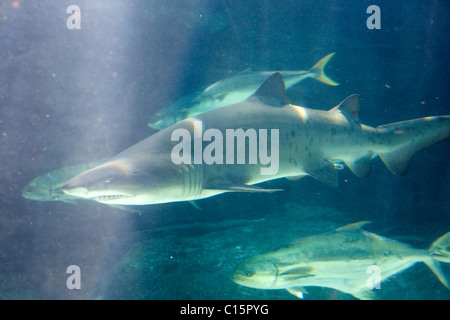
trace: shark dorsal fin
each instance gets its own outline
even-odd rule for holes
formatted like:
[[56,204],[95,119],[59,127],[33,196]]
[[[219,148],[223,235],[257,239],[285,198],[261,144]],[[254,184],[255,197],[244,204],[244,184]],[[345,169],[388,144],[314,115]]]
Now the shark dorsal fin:
[[353,94],[342,101],[339,105],[329,111],[339,111],[343,114],[348,118],[355,119],[353,120],[359,121],[360,102],[360,98],[358,94]]
[[238,73],[241,74],[245,74],[253,72],[254,71],[250,68],[246,68],[248,69],[243,70],[240,72]]
[[339,232],[344,231],[348,232],[349,231],[358,231],[365,225],[371,223],[371,221],[359,221],[361,222],[352,223],[344,226],[337,229],[335,230]]
[[279,72],[275,72],[268,77],[262,84],[259,88],[249,99],[257,99],[263,103],[271,106],[280,107],[287,105],[289,101],[286,95],[285,83],[282,76]]

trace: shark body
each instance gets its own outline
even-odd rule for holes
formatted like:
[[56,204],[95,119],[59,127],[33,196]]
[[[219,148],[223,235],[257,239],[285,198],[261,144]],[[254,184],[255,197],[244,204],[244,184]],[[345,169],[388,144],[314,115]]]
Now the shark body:
[[302,238],[294,245],[271,252],[251,257],[238,267],[232,281],[244,286],[262,289],[285,289],[301,299],[306,291],[303,287],[314,286],[332,288],[350,294],[359,299],[372,299],[375,295],[375,288],[380,289],[380,282],[420,262],[426,263],[444,285],[449,289],[449,284],[438,262],[450,262],[449,246],[450,242],[450,232],[441,237],[433,243],[429,250],[416,249],[406,244],[365,231],[360,228],[368,222],[359,222],[339,228],[334,232]]
[[[272,192],[278,190],[267,190],[255,185],[262,182],[283,177],[297,178],[309,175],[333,187],[338,187],[338,178],[335,164],[344,162],[357,176],[364,177],[369,176],[371,159],[378,155],[392,172],[399,175],[405,175],[410,158],[417,152],[450,136],[450,116],[430,117],[390,124],[374,128],[361,124],[358,119],[359,97],[354,94],[329,111],[316,110],[290,105],[286,97],[283,79],[279,73],[273,73],[252,96],[243,102],[207,112],[196,117],[184,120],[153,135],[130,147],[103,164],[79,174],[64,184],[61,189],[68,194],[109,204],[138,205],[196,200],[227,192]],[[236,164],[196,162],[175,164],[173,160],[173,152],[179,141],[174,141],[173,133],[181,129],[196,137],[196,127],[200,123],[205,130],[211,129],[225,137],[228,129],[256,130],[278,131],[278,140],[275,146],[267,142],[267,154],[278,154],[277,170],[264,175],[261,170],[269,166],[264,162]],[[203,137],[203,145],[200,152],[212,147],[217,141]],[[247,160],[251,155],[249,141],[245,143]],[[199,150],[193,145],[190,152],[194,153]]]
[[[243,101],[250,97],[274,71],[263,71],[259,72],[253,71],[245,71],[238,74],[219,81],[211,85],[201,92],[197,93],[193,93],[181,98],[169,107],[158,111],[148,124],[152,128],[159,130],[167,127],[187,118],[195,116],[199,114]],[[285,83],[287,89],[308,78],[312,78],[326,84],[334,86],[339,85],[324,73],[324,69],[329,60],[333,57],[334,53],[330,53],[319,61],[308,71],[280,71]]]

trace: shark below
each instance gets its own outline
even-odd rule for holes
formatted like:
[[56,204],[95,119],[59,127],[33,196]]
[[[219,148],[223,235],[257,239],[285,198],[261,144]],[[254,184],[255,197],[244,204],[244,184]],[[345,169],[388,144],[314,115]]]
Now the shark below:
[[234,274],[233,281],[243,286],[262,289],[285,289],[301,299],[306,291],[303,287],[314,286],[332,288],[350,294],[359,299],[374,299],[373,283],[370,283],[370,268],[375,266],[380,270],[378,283],[412,266],[418,262],[424,262],[445,286],[450,289],[449,284],[442,271],[439,262],[450,263],[450,232],[436,240],[431,246],[429,250],[416,249],[406,244],[371,233],[360,228],[369,222],[358,222],[339,228],[334,232],[302,238],[295,245],[272,252],[252,257],[239,266]]
[[[359,120],[359,97],[353,94],[337,106],[328,111],[309,109],[289,104],[285,91],[284,81],[280,73],[273,73],[256,92],[245,101],[201,114],[194,118],[189,118],[160,131],[123,151],[102,164],[79,174],[63,184],[60,188],[67,194],[108,204],[139,205],[195,200],[210,197],[226,192],[254,192],[261,193],[279,191],[264,189],[254,184],[280,178],[296,179],[308,175],[334,187],[338,187],[338,176],[335,165],[343,163],[357,176],[367,177],[371,170],[371,160],[378,155],[393,174],[406,175],[410,158],[417,152],[450,136],[450,115],[429,117],[383,125],[375,128],[361,124]],[[277,132],[257,149],[251,146],[251,140],[256,140],[251,137],[250,132]],[[212,157],[212,161],[195,161],[195,154],[220,156],[223,151],[235,157],[224,163],[220,163],[221,157]],[[220,137],[226,137],[230,130],[241,130],[244,138],[234,143],[235,138],[225,141],[218,141]],[[259,156],[272,154],[272,164],[266,161],[248,162],[254,152],[258,152]],[[190,147],[183,135],[173,136],[178,131],[193,137]],[[199,138],[199,124],[211,134]],[[175,148],[181,156],[175,164],[173,160]],[[276,165],[268,175],[263,172],[271,165]],[[200,139],[204,142],[199,146],[194,143]],[[194,161],[184,161],[179,159],[194,159]],[[184,144],[185,148],[179,148],[180,144]]]

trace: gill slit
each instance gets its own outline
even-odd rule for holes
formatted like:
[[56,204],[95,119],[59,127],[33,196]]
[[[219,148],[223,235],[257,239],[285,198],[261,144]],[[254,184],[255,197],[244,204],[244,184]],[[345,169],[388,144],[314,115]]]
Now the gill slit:
[[195,166],[191,164],[181,166],[184,174],[184,184],[183,195],[188,198],[195,197],[199,196],[201,194],[202,190],[203,183],[204,171],[202,166]]
[[272,287],[274,287],[278,280],[279,274],[279,270],[277,264],[276,264],[272,262],[276,269],[276,273],[275,278],[271,286]]

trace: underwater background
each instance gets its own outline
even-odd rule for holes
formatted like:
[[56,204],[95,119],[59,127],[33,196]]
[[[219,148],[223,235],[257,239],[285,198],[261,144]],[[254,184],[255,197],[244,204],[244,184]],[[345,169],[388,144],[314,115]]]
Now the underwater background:
[[[373,221],[364,229],[424,249],[450,229],[450,141],[443,141],[412,158],[407,177],[394,176],[378,159],[373,160],[373,173],[368,179],[358,178],[347,169],[339,171],[339,188],[331,188],[309,177],[296,181],[281,179],[264,183],[264,187],[285,189],[268,195],[229,193],[198,201],[199,209],[186,202],[153,205],[128,211],[94,202],[36,201],[22,197],[22,189],[34,178],[59,168],[83,164],[108,158],[156,132],[146,124],[154,113],[182,97],[244,70],[306,70],[328,53],[337,52],[326,68],[327,74],[341,85],[333,87],[308,79],[289,89],[288,96],[292,104],[323,110],[330,109],[352,93],[361,95],[361,123],[374,126],[421,117],[450,114],[450,33],[450,2],[436,0],[424,1],[240,0],[88,1],[0,0],[0,299],[297,299],[284,290],[259,290],[239,286],[231,280],[235,268],[244,258],[280,248],[302,237],[334,230],[345,224],[363,220]],[[419,263],[382,283],[377,295],[381,299],[450,299],[450,294],[425,264]],[[330,289],[310,287],[305,299],[355,299],[349,295]],[[367,29],[367,10],[371,4],[381,8],[381,29]],[[66,269],[75,264],[81,269],[81,289],[68,289]],[[69,30],[66,24],[70,4],[81,8],[81,29]],[[442,264],[444,272],[449,276],[450,266]]]

